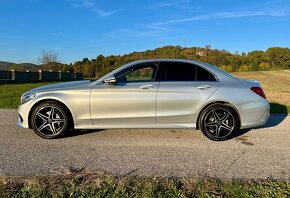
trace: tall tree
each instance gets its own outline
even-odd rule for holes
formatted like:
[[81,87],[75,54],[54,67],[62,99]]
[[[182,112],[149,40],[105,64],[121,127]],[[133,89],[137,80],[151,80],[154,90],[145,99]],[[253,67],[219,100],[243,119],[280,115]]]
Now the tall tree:
[[260,70],[259,69],[259,65],[263,62],[268,62],[267,56],[266,55],[264,51],[258,50],[254,50],[256,51],[249,52],[247,56],[248,60],[248,62],[251,66],[251,70],[256,71]]
[[61,62],[59,58],[57,53],[55,51],[49,50],[43,50],[42,49],[41,54],[38,58],[38,61],[43,65],[43,69],[46,70],[54,70],[56,71],[60,69],[61,67]]
[[290,69],[290,50],[289,48],[271,47],[266,52],[266,53],[270,60],[270,64],[277,69],[280,68],[286,69]]

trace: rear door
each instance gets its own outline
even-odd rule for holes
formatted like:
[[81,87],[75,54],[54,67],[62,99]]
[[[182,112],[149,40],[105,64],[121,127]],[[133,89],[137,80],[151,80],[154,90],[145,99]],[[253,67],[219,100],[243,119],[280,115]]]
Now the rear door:
[[208,98],[216,91],[219,86],[219,81],[215,77],[215,76],[205,69],[196,65],[190,63],[180,62],[161,62],[160,64],[162,71],[162,75],[160,80],[159,89],[157,95],[157,123],[162,124],[193,123],[197,116],[198,111]]

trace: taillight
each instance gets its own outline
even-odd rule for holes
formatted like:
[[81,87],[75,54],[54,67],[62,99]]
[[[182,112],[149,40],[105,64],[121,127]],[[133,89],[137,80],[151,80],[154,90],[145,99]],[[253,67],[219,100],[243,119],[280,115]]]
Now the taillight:
[[262,89],[263,88],[257,87],[251,87],[251,89],[252,91],[265,99],[266,99],[266,97]]

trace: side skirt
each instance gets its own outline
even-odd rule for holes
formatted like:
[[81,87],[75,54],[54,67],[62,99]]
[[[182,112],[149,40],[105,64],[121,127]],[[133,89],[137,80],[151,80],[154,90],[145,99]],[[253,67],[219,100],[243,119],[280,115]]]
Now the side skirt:
[[122,128],[149,128],[147,129],[154,128],[189,128],[196,129],[196,123],[172,123],[168,124],[164,124],[144,125],[124,124],[120,124],[114,125],[115,124],[105,125],[100,124],[96,125],[75,125],[75,129],[105,129]]

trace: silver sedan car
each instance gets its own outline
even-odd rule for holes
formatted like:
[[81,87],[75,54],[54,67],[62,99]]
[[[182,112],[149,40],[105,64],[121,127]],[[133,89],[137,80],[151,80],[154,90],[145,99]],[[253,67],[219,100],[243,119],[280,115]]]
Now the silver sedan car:
[[199,128],[205,136],[213,140],[224,140],[229,138],[240,129],[249,128],[264,125],[268,119],[270,107],[260,84],[256,81],[250,81],[237,78],[213,65],[193,60],[167,59],[155,59],[131,62],[113,71],[96,81],[76,81],[50,85],[33,89],[23,94],[21,98],[21,104],[18,109],[19,115],[18,125],[25,128],[31,128],[40,136],[44,138],[55,138],[63,135],[71,129],[96,129],[119,128]]

